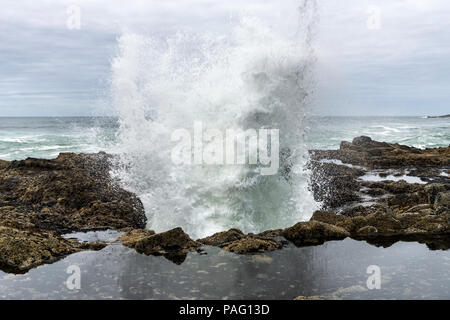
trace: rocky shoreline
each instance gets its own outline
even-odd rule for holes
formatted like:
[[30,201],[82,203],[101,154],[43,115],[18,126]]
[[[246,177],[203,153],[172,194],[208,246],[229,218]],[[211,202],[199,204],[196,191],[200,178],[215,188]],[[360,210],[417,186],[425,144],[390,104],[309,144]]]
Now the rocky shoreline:
[[108,244],[101,242],[82,242],[61,237],[68,232],[113,229],[126,233],[118,241],[142,254],[161,255],[177,264],[182,263],[189,252],[202,252],[202,246],[215,246],[237,254],[253,254],[281,249],[290,243],[299,246],[319,245],[331,240],[339,240],[349,237],[375,245],[387,247],[398,241],[417,241],[425,244],[431,249],[448,249],[450,245],[450,147],[429,149],[418,149],[400,145],[374,141],[368,137],[359,137],[350,142],[342,142],[339,150],[314,150],[310,152],[311,185],[315,198],[323,204],[322,210],[314,213],[310,221],[298,223],[285,229],[270,230],[257,234],[245,234],[236,228],[221,232],[202,239],[193,240],[180,227],[160,233],[145,229],[146,219],[141,201],[133,194],[123,189],[109,176],[111,157],[105,153],[91,154],[62,153],[54,160],[28,159],[21,161],[0,161],[0,270],[15,273],[25,273],[30,269],[45,263],[51,263],[69,254],[85,250],[100,250]]

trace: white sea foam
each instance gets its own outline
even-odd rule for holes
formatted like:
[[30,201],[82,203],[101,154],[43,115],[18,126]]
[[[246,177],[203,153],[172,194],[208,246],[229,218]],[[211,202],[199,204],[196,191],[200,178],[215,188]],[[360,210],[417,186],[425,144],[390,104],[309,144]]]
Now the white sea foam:
[[[113,172],[127,188],[137,193],[143,201],[148,219],[148,227],[160,232],[179,225],[192,236],[199,237],[236,226],[246,232],[256,232],[272,228],[284,227],[309,218],[318,207],[309,189],[309,173],[305,168],[307,149],[303,141],[303,120],[312,87],[311,70],[313,59],[309,34],[301,41],[277,34],[255,19],[244,17],[234,30],[231,37],[219,37],[181,33],[164,41],[135,34],[123,34],[119,40],[119,55],[112,63],[112,100],[118,114],[120,126],[116,150],[120,155],[120,168]],[[177,166],[172,163],[170,154],[174,144],[171,140],[171,133],[178,128],[191,129],[195,121],[201,121],[207,127],[224,131],[228,129],[271,128],[280,129],[281,162],[278,174],[271,176],[258,175],[252,166],[227,165],[207,166]],[[307,12],[314,10],[314,2],[308,1]]]

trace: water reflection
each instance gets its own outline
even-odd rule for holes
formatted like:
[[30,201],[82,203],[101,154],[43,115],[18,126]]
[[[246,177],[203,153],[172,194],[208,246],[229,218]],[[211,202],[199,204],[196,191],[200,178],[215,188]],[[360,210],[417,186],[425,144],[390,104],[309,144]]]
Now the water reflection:
[[[430,251],[424,244],[399,242],[387,248],[376,247],[363,242],[347,239],[343,241],[333,241],[320,246],[299,248],[290,245],[282,250],[259,255],[241,256],[206,246],[204,255],[191,252],[180,266],[161,257],[147,256],[136,252],[117,243],[109,246],[98,252],[82,252],[71,255],[53,264],[41,266],[23,275],[0,274],[0,297],[4,299],[109,299],[292,299],[298,296],[324,296],[328,298],[362,299],[409,299],[450,298],[450,251]],[[81,266],[81,290],[69,290],[65,285],[67,267],[74,264]],[[368,290],[366,286],[367,275],[366,270],[369,265],[377,265],[381,267],[382,283],[380,290]]]

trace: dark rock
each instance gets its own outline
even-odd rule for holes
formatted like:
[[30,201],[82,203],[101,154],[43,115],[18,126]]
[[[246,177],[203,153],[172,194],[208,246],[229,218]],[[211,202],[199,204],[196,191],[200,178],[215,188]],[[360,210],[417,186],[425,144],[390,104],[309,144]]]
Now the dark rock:
[[433,206],[437,214],[449,214],[450,212],[450,192],[441,192],[437,194],[437,195]]
[[64,256],[81,250],[80,244],[75,241],[65,239],[48,232],[40,232],[21,230],[9,227],[0,226],[0,269],[7,272],[20,273],[24,273],[32,268],[45,263],[53,262]]
[[426,186],[425,187],[425,191],[427,195],[428,199],[428,203],[434,207],[435,208],[437,198],[440,193],[444,193],[448,191],[450,191],[450,186],[449,184],[439,183],[433,183]]
[[358,228],[357,234],[361,236],[369,236],[376,235],[378,232],[377,228],[376,228],[372,226],[366,226],[359,229]]
[[188,252],[198,251],[198,248],[202,245],[198,242],[194,241],[180,228],[176,228],[165,232],[157,233],[156,234],[150,230],[134,230],[117,239],[127,246],[135,249],[138,253],[142,253],[148,255],[162,255],[166,258],[177,264],[179,264],[183,262]]
[[83,249],[89,250],[98,251],[106,247],[107,245],[107,243],[100,241],[94,241],[92,242],[88,242],[82,243],[80,247]]
[[237,229],[229,229],[231,230],[216,233],[211,236],[201,239],[200,239],[196,241],[204,245],[216,246],[220,246],[231,242],[239,240],[244,237],[244,235],[241,230]]
[[365,173],[359,169],[350,168],[346,166],[329,163],[323,163],[317,162],[312,164],[312,170],[311,185],[315,200],[323,203],[325,208],[332,209],[339,207],[347,203],[361,200],[357,193],[360,188],[360,183],[355,179]]
[[310,153],[314,160],[327,159],[338,159],[345,163],[363,166],[370,168],[391,168],[418,167],[442,167],[450,165],[450,147],[437,148],[431,149],[419,149],[403,145],[380,142],[375,141],[368,137],[363,136],[354,139],[352,142],[342,142],[339,150],[315,150]]
[[224,250],[239,254],[243,254],[260,253],[268,251],[272,251],[280,249],[283,247],[283,244],[279,242],[273,240],[257,238],[258,237],[252,237],[246,236],[248,237],[241,238],[240,240],[234,241],[223,247]]
[[10,162],[0,170],[0,192],[1,206],[0,225],[7,225],[19,228],[27,229],[51,231],[61,234],[73,231],[80,231],[100,229],[118,229],[126,227],[139,228],[144,228],[146,224],[146,219],[141,201],[133,194],[121,188],[116,182],[112,181],[109,175],[110,163],[110,157],[104,153],[88,154],[61,153],[56,159],[50,160],[28,158],[26,160]]
[[288,240],[292,242],[297,246],[312,245],[322,244],[326,241],[333,240],[341,240],[351,235],[349,232],[343,228],[333,225],[317,221],[310,221],[308,222],[300,222],[293,226],[288,228],[284,229],[282,235]]

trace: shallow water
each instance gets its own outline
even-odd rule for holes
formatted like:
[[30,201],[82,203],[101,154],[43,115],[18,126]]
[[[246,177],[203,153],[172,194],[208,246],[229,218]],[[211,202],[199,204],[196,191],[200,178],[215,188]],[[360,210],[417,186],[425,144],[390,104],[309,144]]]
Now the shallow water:
[[359,178],[362,179],[360,180],[372,182],[389,181],[400,181],[402,180],[408,182],[406,183],[411,183],[426,184],[427,182],[422,180],[418,177],[405,175],[397,176],[392,175],[382,176],[373,173],[369,173]]
[[[257,255],[237,255],[212,247],[206,247],[206,254],[191,253],[180,266],[162,257],[148,256],[138,253],[117,243],[110,245],[98,252],[90,251],[73,254],[53,264],[40,266],[23,275],[13,275],[0,272],[0,298],[5,299],[155,299],[292,299],[298,296],[324,295],[329,298],[348,299],[450,299],[450,251],[431,251],[424,244],[400,242],[388,248],[381,248],[350,239],[342,241],[333,241],[320,246],[299,248],[291,246],[278,251]],[[81,289],[69,290],[64,283],[70,275],[65,272],[70,265],[78,265],[81,271]],[[367,268],[371,265],[378,265],[381,271],[381,288],[369,290],[366,283],[368,277]]]

